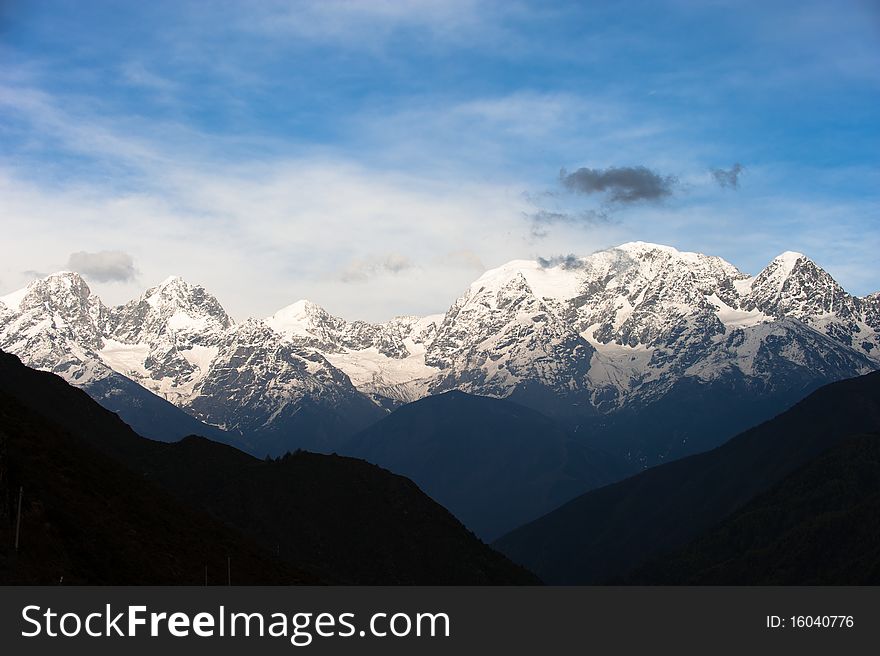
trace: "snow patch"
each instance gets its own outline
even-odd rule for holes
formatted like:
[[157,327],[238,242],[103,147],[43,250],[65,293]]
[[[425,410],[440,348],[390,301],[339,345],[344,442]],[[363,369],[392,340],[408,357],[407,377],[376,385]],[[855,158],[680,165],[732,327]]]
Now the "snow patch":
[[750,311],[746,311],[733,308],[728,305],[714,293],[705,297],[707,301],[716,308],[716,314],[719,320],[728,328],[747,327],[770,321],[772,321],[772,317],[770,317],[761,311],[756,309]]
[[311,330],[312,324],[312,317],[315,313],[320,311],[320,307],[310,301],[302,299],[279,310],[271,316],[265,319],[265,323],[276,332],[289,336],[310,337],[315,336]]
[[19,312],[21,301],[24,299],[28,292],[29,288],[26,287],[10,293],[4,296],[0,297],[0,302],[9,309],[15,312]]
[[124,375],[130,375],[134,373],[141,377],[147,377],[149,374],[145,367],[144,363],[150,352],[150,346],[146,344],[127,344],[111,339],[104,339],[104,346],[98,353],[102,360],[112,369]]

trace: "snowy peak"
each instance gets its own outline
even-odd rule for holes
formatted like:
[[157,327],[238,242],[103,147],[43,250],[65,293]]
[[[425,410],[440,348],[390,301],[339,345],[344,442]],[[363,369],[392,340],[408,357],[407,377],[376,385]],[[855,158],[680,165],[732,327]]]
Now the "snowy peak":
[[31,282],[27,287],[2,297],[3,302],[9,307],[20,311],[26,310],[39,303],[46,303],[53,305],[75,302],[86,302],[93,294],[85,281],[77,272],[61,271]]
[[708,299],[713,296],[723,305],[738,306],[734,282],[747,277],[723,259],[643,242],[632,242],[616,248],[598,252],[584,259],[582,270],[582,294],[574,301],[578,331],[594,343],[627,346],[669,344],[682,338],[703,338],[723,330],[716,316],[717,310]]
[[[521,382],[532,381],[549,388],[577,389],[583,387],[593,348],[557,314],[558,299],[576,292],[577,282],[569,279],[575,273],[566,271],[563,278],[561,267],[545,268],[536,262],[515,261],[486,273],[456,301],[446,314],[426,352],[426,363],[443,371],[434,392],[457,388],[495,396],[508,396]],[[540,298],[530,281],[541,290]]]
[[34,293],[40,293],[36,290],[47,290],[50,286],[57,290],[62,286],[67,286],[69,289],[80,288],[80,281],[87,286],[84,280],[77,274],[65,271],[60,271],[40,279],[34,280],[22,288],[9,293],[0,297],[0,301],[10,309],[21,310],[20,306],[25,297]]
[[78,274],[70,272],[60,272],[30,283],[25,289],[3,296],[4,311],[0,311],[0,349],[18,355],[30,366],[52,371],[77,384],[87,384],[106,377],[113,372],[100,361],[97,352],[103,345],[102,329],[109,311]]
[[743,304],[746,310],[756,309],[775,317],[789,316],[813,323],[833,314],[848,320],[857,315],[856,301],[828,273],[803,254],[789,251],[778,256],[752,281],[748,295]]
[[187,342],[201,343],[215,334],[229,328],[234,323],[216,298],[199,285],[191,285],[180,277],[172,276],[148,290],[139,298],[113,309],[107,330],[116,340],[126,343],[137,343],[153,341],[164,337],[177,341],[184,336]]
[[783,266],[793,267],[800,259],[808,259],[803,253],[792,251],[785,251],[774,258],[773,262],[778,263]]
[[28,324],[30,333],[35,335],[38,327],[58,333],[79,341],[87,348],[101,348],[101,328],[109,311],[97,296],[93,295],[87,284],[79,274],[65,271],[52,274],[42,279],[33,281],[25,288],[2,297],[2,302],[10,312],[10,318],[15,315],[14,322],[20,332]]
[[521,270],[515,269],[511,271],[505,271],[503,275],[497,275],[482,282],[471,286],[465,303],[479,305],[489,309],[510,308],[516,309],[516,305],[536,298],[525,276]]
[[514,260],[486,272],[472,283],[464,295],[457,301],[456,306],[467,297],[471,303],[478,299],[493,306],[507,295],[522,292],[542,300],[552,302],[567,302],[580,294],[583,287],[583,259],[568,257],[533,260]]
[[277,332],[289,338],[311,340],[327,347],[332,347],[336,341],[336,334],[343,321],[334,317],[321,307],[313,302],[303,299],[281,309],[265,320],[267,325]]
[[808,264],[813,264],[802,253],[791,251],[786,251],[775,257],[768,266],[763,269],[756,278],[753,287],[760,286],[775,287],[777,292],[781,292],[787,282],[796,272],[799,268]]
[[211,365],[224,335],[234,324],[219,302],[201,286],[190,284],[178,276],[173,276],[144,292],[140,297],[112,310],[105,327],[105,346],[100,353],[102,360],[116,371],[132,379],[169,401],[181,406],[185,405],[192,396],[195,388],[210,372]]
[[201,285],[192,285],[179,276],[171,276],[158,285],[146,291],[139,300],[154,308],[158,309],[162,312],[185,312],[194,318],[207,317],[213,318],[226,328],[232,323],[230,318],[216,298],[205,290]]
[[614,250],[622,251],[636,256],[651,253],[661,252],[673,256],[678,256],[682,253],[677,249],[671,246],[641,241],[631,241],[617,246]]
[[[685,270],[691,272],[697,281],[705,287],[713,287],[728,278],[739,279],[748,277],[733,265],[721,258],[688,251],[680,251],[672,247],[643,242],[631,242],[610,250],[624,253],[630,258],[631,266],[638,268],[641,276],[651,278],[671,272]],[[601,257],[602,253],[596,254]]]

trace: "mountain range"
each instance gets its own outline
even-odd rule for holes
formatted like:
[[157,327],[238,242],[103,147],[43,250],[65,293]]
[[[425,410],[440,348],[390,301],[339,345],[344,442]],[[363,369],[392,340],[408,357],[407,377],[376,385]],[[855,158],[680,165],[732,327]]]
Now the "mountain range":
[[124,418],[139,433],[157,439],[174,440],[195,432],[262,456],[302,448],[328,452],[344,449],[353,437],[401,405],[451,390],[515,401],[551,417],[584,444],[644,467],[712,448],[745,428],[775,415],[821,385],[880,368],[880,295],[853,297],[807,256],[785,252],[752,277],[719,258],[636,241],[581,258],[509,262],[480,276],[442,315],[400,317],[378,324],[337,318],[310,301],[298,301],[265,318],[235,322],[208,291],[174,276],[120,307],[107,307],[76,272],[56,273],[0,298],[0,349],[16,354],[30,366],[57,373]]

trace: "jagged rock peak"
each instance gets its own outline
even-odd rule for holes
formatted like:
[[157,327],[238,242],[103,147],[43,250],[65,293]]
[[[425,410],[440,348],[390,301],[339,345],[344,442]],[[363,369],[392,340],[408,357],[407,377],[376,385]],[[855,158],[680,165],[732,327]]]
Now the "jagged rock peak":
[[801,319],[820,319],[821,315],[835,313],[844,318],[854,317],[857,311],[855,299],[845,291],[833,277],[803,254],[787,251],[778,256],[754,278],[744,305],[747,309],[756,308],[775,317],[790,316]]
[[215,334],[229,328],[234,322],[216,298],[200,285],[192,285],[179,276],[171,276],[143,293],[140,297],[113,309],[108,327],[108,333],[121,342],[137,342],[152,341],[166,334],[180,333],[192,335],[205,334]]
[[24,309],[20,305],[27,297],[46,300],[75,297],[81,299],[88,299],[91,295],[91,291],[88,285],[80,274],[70,271],[59,271],[40,279],[34,280],[25,287],[0,297],[0,301],[8,308],[14,310]]
[[67,321],[77,322],[85,320],[91,323],[100,323],[108,310],[98,297],[94,295],[85,280],[78,273],[69,271],[59,271],[39,280],[34,280],[25,287],[0,298],[0,302],[10,310],[19,314],[30,312],[53,317],[60,317]]

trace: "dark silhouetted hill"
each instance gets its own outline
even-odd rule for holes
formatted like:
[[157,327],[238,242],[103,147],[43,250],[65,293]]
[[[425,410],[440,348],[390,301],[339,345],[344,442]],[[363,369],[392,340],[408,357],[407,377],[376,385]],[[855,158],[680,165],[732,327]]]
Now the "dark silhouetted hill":
[[[0,393],[10,404],[28,412],[33,427],[28,433],[11,421],[3,424],[11,441],[25,445],[32,441],[40,458],[57,471],[19,468],[56,486],[59,476],[77,489],[91,485],[102,491],[102,470],[93,472],[87,482],[77,479],[81,466],[94,452],[114,473],[106,487],[108,496],[116,486],[135,481],[167,500],[166,491],[176,498],[177,504],[168,501],[169,514],[177,507],[183,522],[194,512],[204,512],[247,537],[297,571],[306,570],[311,577],[330,582],[369,584],[486,584],[535,583],[537,579],[478,540],[449,513],[419,490],[413,482],[356,459],[299,452],[276,460],[258,460],[231,447],[192,437],[177,443],[159,443],[140,437],[117,417],[56,376],[24,367],[16,357],[0,353]],[[80,531],[58,535],[66,550],[87,550],[89,543]],[[97,499],[89,497],[79,511],[70,508],[61,512],[75,525],[79,513],[101,515]],[[89,446],[73,462],[67,450],[54,447],[68,436],[70,443]],[[169,525],[164,537],[170,549],[176,542],[175,525]],[[56,427],[53,440],[39,448],[49,425]],[[98,582],[114,582],[112,566]],[[20,483],[30,489],[35,484],[22,478]],[[160,540],[145,528],[148,539]],[[106,529],[112,538],[112,521]],[[20,452],[15,460],[25,462]]]
[[[316,576],[300,571],[207,514],[184,507],[177,499],[64,429],[23,406],[4,392],[0,394],[0,582],[7,584],[151,584],[204,585],[206,571],[210,584],[227,584],[227,557],[231,559],[233,584],[284,584],[320,582]],[[19,552],[14,550],[19,488],[23,488]]]
[[880,430],[880,372],[825,386],[777,417],[745,432],[711,451],[650,469],[618,483],[584,494],[541,518],[502,537],[494,545],[513,560],[528,567],[549,583],[598,583],[623,577],[635,568],[687,544],[837,442],[840,438]]
[[716,528],[712,529],[683,549],[639,569],[626,582],[638,584],[737,585],[877,585],[880,581],[880,433],[846,438],[747,504]]

